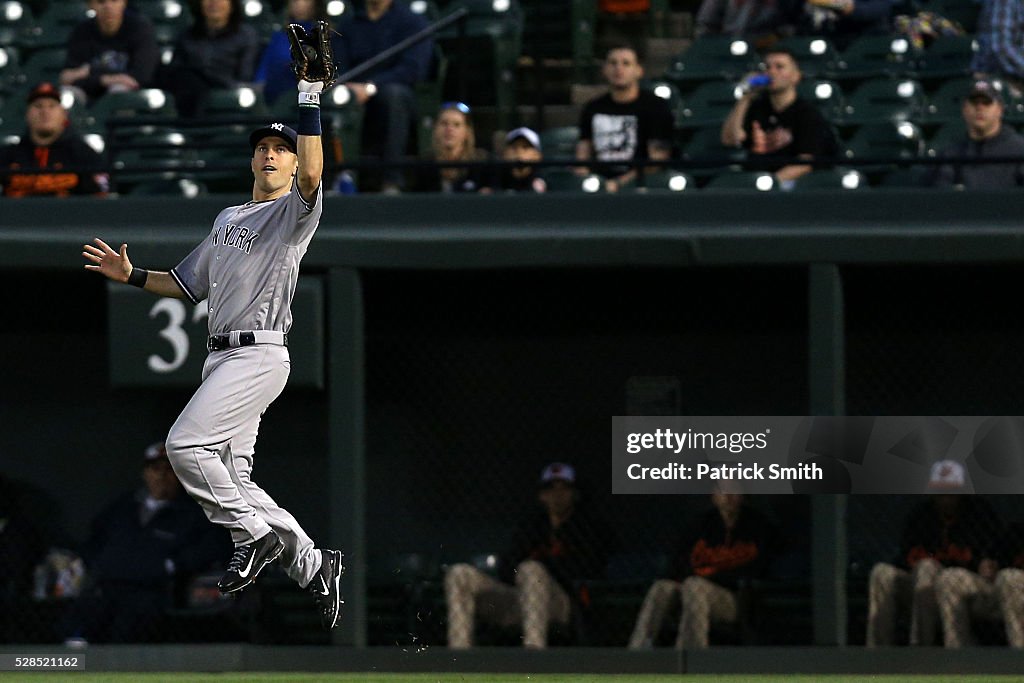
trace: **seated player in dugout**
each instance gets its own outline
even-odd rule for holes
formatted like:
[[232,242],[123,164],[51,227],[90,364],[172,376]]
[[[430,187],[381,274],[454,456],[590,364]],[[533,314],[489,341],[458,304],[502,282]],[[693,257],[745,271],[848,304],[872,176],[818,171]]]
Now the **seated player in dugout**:
[[765,515],[749,505],[737,482],[722,481],[716,484],[711,496],[712,507],[682,537],[672,557],[672,566],[667,576],[654,582],[644,600],[629,642],[629,649],[647,649],[655,645],[664,620],[670,609],[682,602],[681,617],[675,641],[676,649],[708,648],[711,625],[718,623],[735,624],[741,619],[738,592],[742,581],[760,578],[776,552],[777,532]]
[[[19,142],[0,149],[0,184],[6,197],[92,195],[102,196],[107,193],[109,186],[108,174],[102,172],[102,159],[71,126],[67,111],[61,103],[61,91],[51,83],[45,82],[36,86],[28,95],[25,115],[26,129]],[[32,172],[18,173],[19,169]]]
[[523,647],[534,649],[547,648],[550,624],[569,625],[576,614],[587,606],[589,596],[585,587],[586,580],[604,577],[611,535],[603,522],[591,514],[576,486],[576,471],[570,464],[554,462],[542,470],[537,497],[540,506],[516,528],[507,551],[499,558],[497,579],[463,562],[450,567],[445,577],[445,591],[448,610],[448,648],[465,649],[473,645],[477,621],[484,621],[504,627],[521,626]]

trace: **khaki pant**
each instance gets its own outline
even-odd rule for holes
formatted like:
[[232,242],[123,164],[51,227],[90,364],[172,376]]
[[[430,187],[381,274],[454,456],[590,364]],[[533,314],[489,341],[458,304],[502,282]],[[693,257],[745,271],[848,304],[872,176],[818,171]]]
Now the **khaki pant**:
[[995,583],[999,601],[1006,624],[1006,631],[1008,643],[1015,648],[1024,648],[1024,570],[1013,568],[1007,568],[998,572]]
[[992,619],[1004,619],[1006,626],[1006,635],[1009,644],[1016,648],[1024,648],[1024,571],[1012,568],[1001,570],[993,581],[988,581],[976,573],[962,568],[949,568],[940,573],[937,582],[937,594],[944,632],[945,647],[955,648],[976,644],[971,629],[971,618]]
[[669,580],[658,580],[650,588],[644,600],[629,642],[629,649],[639,649],[651,647],[663,623],[666,613],[681,600],[682,604],[682,614],[675,644],[676,649],[708,647],[710,623],[734,623],[738,617],[737,599],[733,592],[701,577],[691,576],[681,582]]
[[895,633],[896,615],[909,607],[911,614],[910,643],[914,645],[934,645],[938,634],[939,616],[935,585],[936,579],[943,566],[933,559],[923,559],[916,564],[912,572],[884,563],[876,564],[872,570],[869,583],[869,606],[866,643],[868,647],[895,645]]
[[448,612],[448,646],[456,650],[472,647],[476,618],[501,626],[511,627],[521,623],[524,647],[541,649],[547,646],[549,623],[568,624],[572,607],[569,596],[540,562],[529,560],[518,565],[515,576],[515,586],[510,586],[467,564],[456,564],[449,569],[445,577],[445,589]]

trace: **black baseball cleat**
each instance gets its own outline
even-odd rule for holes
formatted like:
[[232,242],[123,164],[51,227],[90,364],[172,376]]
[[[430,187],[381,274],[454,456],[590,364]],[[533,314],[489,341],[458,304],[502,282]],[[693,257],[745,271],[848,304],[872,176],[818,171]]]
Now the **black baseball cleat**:
[[230,594],[244,589],[254,581],[261,570],[280,556],[284,549],[284,544],[276,532],[272,531],[256,541],[236,547],[225,573],[218,582],[218,588],[222,594]]
[[340,618],[342,601],[340,590],[340,579],[344,572],[343,555],[340,551],[332,550],[322,550],[322,564],[320,569],[310,582],[307,588],[314,596],[321,614],[321,621],[324,628],[329,631],[334,628]]

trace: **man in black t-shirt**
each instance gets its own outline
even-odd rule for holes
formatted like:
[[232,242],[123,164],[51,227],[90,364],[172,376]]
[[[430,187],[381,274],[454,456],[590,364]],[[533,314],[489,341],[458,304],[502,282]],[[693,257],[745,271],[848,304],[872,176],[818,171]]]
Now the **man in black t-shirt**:
[[835,155],[836,144],[829,124],[814,104],[797,95],[797,87],[801,79],[799,65],[791,53],[782,49],[769,51],[765,56],[766,73],[771,82],[766,86],[751,89],[739,99],[722,126],[722,144],[731,147],[745,147],[748,151],[749,159],[765,169],[774,172],[777,180],[784,189],[797,178],[813,170],[813,165],[798,161]]
[[[587,103],[582,110],[579,126],[580,136],[576,150],[576,158],[582,161],[625,162],[636,160],[666,160],[670,157],[673,120],[667,101],[651,92],[640,88],[640,81],[644,72],[636,50],[630,47],[620,46],[608,50],[602,72],[610,87],[609,92]],[[637,174],[636,168],[624,165],[606,168],[600,172],[608,179],[606,187],[610,193],[633,181]]]

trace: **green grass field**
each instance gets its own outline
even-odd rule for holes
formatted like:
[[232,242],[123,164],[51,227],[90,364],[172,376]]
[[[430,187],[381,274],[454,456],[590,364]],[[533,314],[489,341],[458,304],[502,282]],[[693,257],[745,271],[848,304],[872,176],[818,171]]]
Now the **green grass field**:
[[681,675],[644,675],[538,674],[383,673],[333,674],[328,672],[303,674],[293,673],[227,673],[223,674],[173,673],[128,673],[110,674],[88,673],[40,673],[26,674],[0,674],[0,680],[39,683],[163,683],[312,683],[316,682],[347,683],[669,683],[826,683],[1019,683],[1021,676],[947,675],[938,676],[918,675],[708,675],[691,674]]

